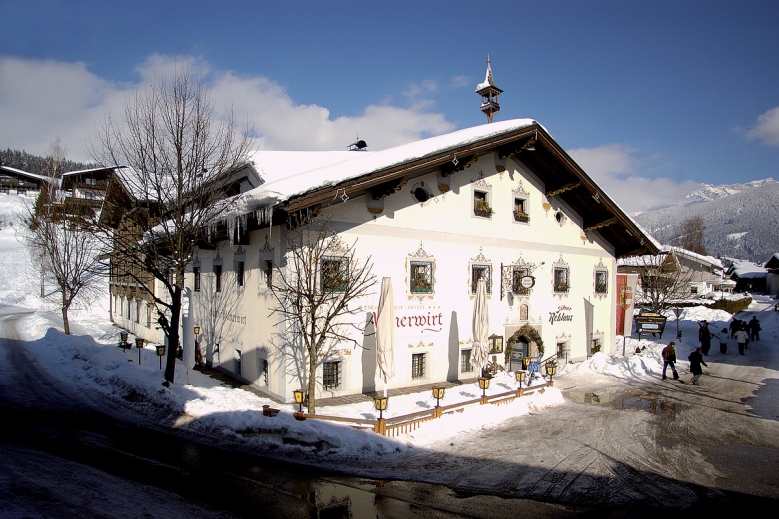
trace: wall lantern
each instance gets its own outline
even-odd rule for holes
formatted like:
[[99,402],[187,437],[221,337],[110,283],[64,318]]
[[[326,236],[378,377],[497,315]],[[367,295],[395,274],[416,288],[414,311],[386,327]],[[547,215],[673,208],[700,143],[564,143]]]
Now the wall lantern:
[[159,358],[160,364],[160,370],[162,367],[162,358],[165,354],[165,350],[166,348],[164,344],[160,345],[156,345],[156,352]]
[[299,405],[299,412],[302,412],[302,405],[303,401],[304,391],[303,389],[299,389],[293,391],[295,403]]
[[195,326],[194,329],[194,333],[196,336],[200,334],[200,328],[199,326]]
[[503,337],[493,334],[488,338],[489,352],[491,354],[498,354],[503,353]]
[[381,396],[375,396],[374,399],[375,409],[380,412],[379,420],[383,420],[383,412],[387,407],[388,398]]

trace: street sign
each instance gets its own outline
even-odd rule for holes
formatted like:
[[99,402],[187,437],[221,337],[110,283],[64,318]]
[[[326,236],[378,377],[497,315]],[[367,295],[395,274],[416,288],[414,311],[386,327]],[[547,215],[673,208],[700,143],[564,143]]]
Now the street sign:
[[634,319],[637,331],[638,331],[640,340],[641,333],[659,333],[661,338],[663,333],[667,318],[661,314],[654,312],[645,312],[635,316]]

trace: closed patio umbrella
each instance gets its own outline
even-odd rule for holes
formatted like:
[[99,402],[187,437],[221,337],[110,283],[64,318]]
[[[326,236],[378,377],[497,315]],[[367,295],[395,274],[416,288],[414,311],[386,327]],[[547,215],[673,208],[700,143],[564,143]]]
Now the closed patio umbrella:
[[486,284],[484,279],[478,279],[476,294],[474,301],[473,320],[472,330],[473,334],[473,347],[471,353],[471,363],[480,373],[486,364],[489,353],[488,344],[489,320],[487,303]]
[[395,333],[395,316],[394,301],[391,278],[383,277],[382,282],[378,306],[378,314],[376,317],[376,329],[377,363],[380,371],[380,375],[384,382],[384,396],[387,397],[387,381],[395,375],[394,351]]

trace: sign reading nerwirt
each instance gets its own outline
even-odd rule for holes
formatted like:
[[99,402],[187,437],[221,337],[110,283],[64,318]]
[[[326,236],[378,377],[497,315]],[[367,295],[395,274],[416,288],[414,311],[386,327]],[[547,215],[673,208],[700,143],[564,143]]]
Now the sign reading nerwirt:
[[661,337],[666,323],[667,318],[659,313],[653,312],[645,312],[634,317],[636,328],[639,334],[644,333],[659,333]]

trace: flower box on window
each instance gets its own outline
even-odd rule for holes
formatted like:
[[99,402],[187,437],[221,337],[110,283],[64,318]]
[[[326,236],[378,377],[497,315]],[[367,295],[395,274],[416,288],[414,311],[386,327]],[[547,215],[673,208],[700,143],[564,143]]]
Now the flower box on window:
[[514,216],[514,220],[518,222],[522,222],[526,223],[529,222],[529,215],[525,211],[519,210],[514,210],[513,212]]
[[474,200],[474,213],[476,216],[489,217],[493,214],[493,210],[487,201],[483,199],[478,198]]
[[411,287],[411,292],[418,293],[430,293],[432,290],[432,282],[428,281],[425,275],[421,274],[415,276],[412,280]]
[[600,294],[604,294],[608,292],[608,286],[607,282],[602,284],[596,284],[595,291],[595,292]]
[[561,283],[556,283],[554,286],[554,291],[557,293],[565,293],[569,292],[570,288],[570,284],[567,282],[559,282]]

